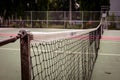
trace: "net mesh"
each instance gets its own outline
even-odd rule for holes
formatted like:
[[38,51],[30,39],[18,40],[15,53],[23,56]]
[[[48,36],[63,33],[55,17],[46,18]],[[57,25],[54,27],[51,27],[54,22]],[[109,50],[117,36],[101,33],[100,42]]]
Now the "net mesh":
[[31,50],[31,57],[30,55],[31,63],[31,75],[32,80],[90,80],[93,68],[97,55],[97,48],[96,43],[98,42],[96,33],[98,32],[96,31],[92,31],[94,32],[89,32],[85,34],[79,35],[78,35],[75,37],[61,39],[57,40],[47,41],[40,41],[32,40],[30,44]]

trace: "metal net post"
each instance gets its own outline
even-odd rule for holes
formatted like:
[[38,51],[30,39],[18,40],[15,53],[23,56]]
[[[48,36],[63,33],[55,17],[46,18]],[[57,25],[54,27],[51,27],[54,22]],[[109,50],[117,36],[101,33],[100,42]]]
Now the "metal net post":
[[20,32],[20,36],[21,34],[20,41],[21,55],[21,72],[22,80],[31,80],[31,68],[30,55],[30,41],[32,38],[30,34],[31,33],[26,32],[28,31],[23,30],[21,31]]

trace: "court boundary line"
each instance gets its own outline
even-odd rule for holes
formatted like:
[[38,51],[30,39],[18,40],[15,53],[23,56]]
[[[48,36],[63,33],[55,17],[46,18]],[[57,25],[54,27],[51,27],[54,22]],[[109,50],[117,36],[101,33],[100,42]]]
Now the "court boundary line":
[[98,57],[99,55],[102,56],[120,56],[120,53],[104,53],[98,52]]
[[99,41],[106,43],[104,42],[109,43],[120,43],[120,41],[116,40],[102,40],[102,39]]

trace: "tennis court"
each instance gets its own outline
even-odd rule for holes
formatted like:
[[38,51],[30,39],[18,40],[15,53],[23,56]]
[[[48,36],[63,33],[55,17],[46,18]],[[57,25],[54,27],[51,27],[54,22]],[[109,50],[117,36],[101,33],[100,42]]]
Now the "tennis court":
[[[85,79],[89,80],[91,76],[93,68],[97,54],[96,50],[98,50],[99,44],[99,39],[101,35],[100,26],[97,27],[99,28],[84,30],[80,30],[60,29],[26,29],[29,31],[33,31],[33,34],[36,35],[35,39],[32,42],[30,48],[31,46],[31,58],[30,56],[32,63],[31,62],[32,68],[31,66],[32,70],[30,70],[31,78],[33,80],[39,80],[43,79],[50,80],[57,79],[57,80],[61,79],[63,80],[67,80],[71,79],[71,80],[75,79],[74,80],[80,79],[79,80]],[[0,65],[2,65],[0,69],[1,69],[0,78],[3,80],[21,80],[21,76],[24,76],[24,77],[27,75],[23,75],[25,71],[26,74],[27,70],[29,71],[29,67],[26,62],[21,64],[27,66],[28,68],[25,68],[22,73],[22,75],[21,74],[21,66],[20,47],[20,40],[18,40],[13,43],[10,43],[1,47],[0,48]],[[21,29],[13,29],[15,28],[3,29],[1,27],[0,32],[1,32],[0,35],[1,35],[0,39],[1,41],[4,39],[15,37]],[[38,35],[39,34],[43,35],[41,36],[43,37],[38,40],[37,38],[42,37]],[[44,40],[47,39],[47,41],[37,43],[39,42],[37,41],[42,41]],[[45,38],[44,35],[47,35]],[[21,47],[25,47],[27,46],[23,46]],[[29,79],[29,75],[28,73],[28,77]],[[24,48],[23,53],[25,49]],[[24,40],[23,43],[25,42]],[[32,71],[32,75],[31,73]]]

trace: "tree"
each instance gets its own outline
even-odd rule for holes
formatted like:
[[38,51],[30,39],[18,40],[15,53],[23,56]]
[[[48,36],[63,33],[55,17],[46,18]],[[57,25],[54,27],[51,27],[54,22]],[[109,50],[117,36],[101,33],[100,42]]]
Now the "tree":
[[[0,8],[0,15],[5,17],[6,18],[13,16],[11,15],[15,15],[19,16],[23,15],[24,11],[48,11],[46,10],[52,11],[50,10],[55,11],[69,11],[69,2],[70,0],[5,0],[1,0],[0,3],[1,7]],[[108,5],[109,7],[110,3],[110,0],[72,0],[70,1],[72,1],[72,11],[76,11],[75,6],[75,4],[76,2],[80,4],[80,9],[76,9],[79,11],[79,10],[88,11],[100,11],[101,5]]]
[[115,14],[113,12],[110,17],[109,15],[109,20],[111,21],[110,24],[111,25],[107,28],[111,29],[115,29],[116,27],[116,23],[114,22],[115,20]]
[[110,0],[100,0],[100,5],[110,6]]

